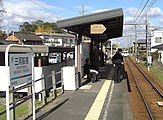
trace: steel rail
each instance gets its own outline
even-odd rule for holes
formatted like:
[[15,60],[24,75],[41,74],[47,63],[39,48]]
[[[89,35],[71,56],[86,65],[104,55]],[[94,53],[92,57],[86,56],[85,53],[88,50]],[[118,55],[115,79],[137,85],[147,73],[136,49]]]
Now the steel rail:
[[142,93],[141,89],[138,84],[138,82],[137,82],[135,77],[132,71],[131,70],[129,65],[127,61],[126,63],[128,68],[131,73],[132,77],[133,78],[137,88],[138,88],[138,90],[143,101],[146,108],[148,114],[150,118],[150,120],[155,120],[154,116],[150,108],[150,107],[147,102]]
[[[148,78],[146,74],[144,74],[144,72],[140,69],[141,68],[137,66],[131,59],[130,57],[129,60],[133,63],[134,67],[135,65],[136,67],[142,74],[146,79],[152,86],[163,99],[163,92],[162,92],[157,88],[159,87],[156,87],[152,81]],[[152,79],[151,76],[150,78]]]

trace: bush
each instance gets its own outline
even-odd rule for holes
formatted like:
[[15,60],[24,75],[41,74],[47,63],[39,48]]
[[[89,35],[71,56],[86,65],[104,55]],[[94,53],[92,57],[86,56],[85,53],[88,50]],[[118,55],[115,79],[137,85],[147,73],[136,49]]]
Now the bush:
[[152,52],[151,55],[153,60],[157,60],[159,58],[159,54],[158,51],[154,51],[156,52]]

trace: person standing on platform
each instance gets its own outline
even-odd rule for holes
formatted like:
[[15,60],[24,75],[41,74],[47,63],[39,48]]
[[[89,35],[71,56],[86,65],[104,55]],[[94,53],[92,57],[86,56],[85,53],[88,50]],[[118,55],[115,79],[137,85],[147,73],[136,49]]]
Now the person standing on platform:
[[119,47],[116,53],[112,58],[112,62],[114,67],[115,67],[114,82],[117,83],[119,83],[124,77],[124,68],[123,63],[124,65],[123,56],[120,54],[122,53],[122,49],[120,48]]

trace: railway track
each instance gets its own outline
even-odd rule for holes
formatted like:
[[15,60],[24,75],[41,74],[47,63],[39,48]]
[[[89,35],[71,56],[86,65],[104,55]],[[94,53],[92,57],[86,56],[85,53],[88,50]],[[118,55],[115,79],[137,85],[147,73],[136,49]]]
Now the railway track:
[[127,71],[128,77],[131,87],[130,99],[134,117],[135,120],[156,120],[163,120],[163,107],[158,106],[156,102],[163,101],[163,89],[155,82],[151,79],[151,77],[138,66],[131,60],[132,59],[126,58],[125,60],[125,68]]

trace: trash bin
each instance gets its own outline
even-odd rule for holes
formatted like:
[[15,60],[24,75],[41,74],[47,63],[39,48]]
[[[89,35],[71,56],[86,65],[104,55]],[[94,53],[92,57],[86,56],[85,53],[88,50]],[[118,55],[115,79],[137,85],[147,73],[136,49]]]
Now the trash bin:
[[62,70],[63,73],[62,74],[63,82],[64,86],[64,90],[75,90],[79,88],[79,83],[78,79],[77,68],[74,66],[65,66],[67,67],[63,67]]

